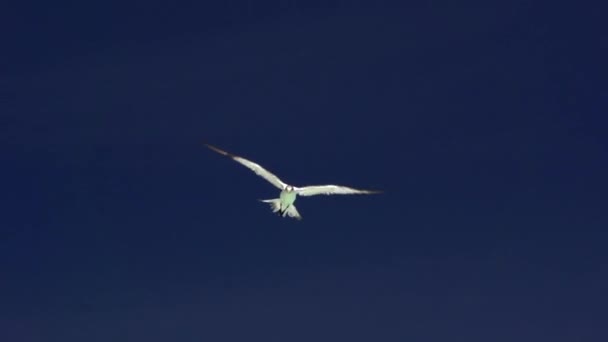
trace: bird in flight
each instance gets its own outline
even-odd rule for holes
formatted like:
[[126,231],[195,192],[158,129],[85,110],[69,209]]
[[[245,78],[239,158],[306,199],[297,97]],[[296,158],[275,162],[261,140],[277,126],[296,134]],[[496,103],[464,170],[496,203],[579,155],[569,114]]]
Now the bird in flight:
[[274,199],[260,200],[261,202],[269,203],[274,213],[277,213],[283,217],[289,216],[300,220],[301,217],[293,203],[295,202],[297,196],[332,195],[369,194],[377,194],[381,191],[361,190],[339,185],[318,185],[299,187],[287,184],[282,181],[275,175],[256,163],[241,157],[229,153],[211,145],[205,144],[208,148],[214,151],[230,158],[248,168],[258,175],[266,180],[276,187],[281,190],[279,197]]

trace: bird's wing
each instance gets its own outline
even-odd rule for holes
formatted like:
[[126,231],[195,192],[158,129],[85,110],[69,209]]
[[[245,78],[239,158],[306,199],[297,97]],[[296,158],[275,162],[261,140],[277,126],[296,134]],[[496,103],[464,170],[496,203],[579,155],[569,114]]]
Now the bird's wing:
[[216,152],[229,157],[239,163],[250,169],[258,175],[265,179],[276,187],[282,190],[288,185],[281,181],[278,177],[262,167],[258,164],[241,157],[231,154],[218,148],[208,144],[205,144],[207,147]]
[[294,189],[298,195],[303,196],[326,195],[333,195],[360,194],[376,194],[381,192],[379,191],[365,190],[361,190],[348,187],[344,186],[334,185],[320,185],[316,186],[307,186]]

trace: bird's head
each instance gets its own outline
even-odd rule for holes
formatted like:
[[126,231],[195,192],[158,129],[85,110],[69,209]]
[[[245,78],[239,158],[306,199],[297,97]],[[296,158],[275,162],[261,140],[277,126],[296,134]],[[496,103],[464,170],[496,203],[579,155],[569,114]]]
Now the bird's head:
[[285,189],[287,192],[291,192],[295,190],[294,189],[293,186],[289,185],[287,185]]

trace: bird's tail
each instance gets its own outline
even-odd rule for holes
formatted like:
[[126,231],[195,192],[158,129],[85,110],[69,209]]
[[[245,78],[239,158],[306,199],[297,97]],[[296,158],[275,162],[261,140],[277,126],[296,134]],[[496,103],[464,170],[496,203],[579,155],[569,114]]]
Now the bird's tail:
[[280,199],[277,198],[275,199],[259,200],[262,202],[269,203],[274,213],[276,213],[280,211],[281,209],[280,203]]
[[301,221],[301,217],[297,210],[293,204],[291,205],[287,208],[283,210],[281,210],[280,199],[276,198],[278,199],[259,200],[262,202],[269,203],[273,211],[273,213],[277,213],[283,217],[289,216],[295,218]]
[[284,218],[286,213],[289,217],[292,217],[298,220],[301,220],[302,218],[294,205],[293,204],[288,207],[283,215]]

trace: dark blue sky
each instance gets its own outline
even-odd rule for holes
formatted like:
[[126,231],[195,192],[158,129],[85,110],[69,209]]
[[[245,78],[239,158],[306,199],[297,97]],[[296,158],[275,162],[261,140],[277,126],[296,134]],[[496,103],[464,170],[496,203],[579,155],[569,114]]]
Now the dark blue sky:
[[[0,175],[2,179],[0,227],[0,341],[575,341],[607,341],[608,272],[607,123],[606,33],[602,10],[550,2],[517,1],[444,6],[435,2],[396,6],[367,6],[333,2],[309,2],[307,6],[233,1],[220,5],[160,5],[147,2],[65,5],[43,2],[15,7],[3,12],[4,39],[0,61]],[[276,189],[243,167],[204,148],[204,141],[258,162],[295,185],[335,183],[387,191],[381,196],[300,198],[296,203],[304,220],[280,219],[256,199],[276,197]]]

